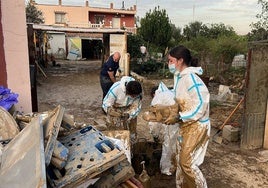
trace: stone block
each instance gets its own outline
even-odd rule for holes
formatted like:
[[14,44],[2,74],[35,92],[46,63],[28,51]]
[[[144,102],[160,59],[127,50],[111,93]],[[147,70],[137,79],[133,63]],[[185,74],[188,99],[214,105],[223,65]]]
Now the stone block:
[[222,137],[227,140],[231,142],[235,142],[238,141],[239,137],[239,135],[240,129],[236,127],[234,127],[230,125],[225,125],[223,129]]

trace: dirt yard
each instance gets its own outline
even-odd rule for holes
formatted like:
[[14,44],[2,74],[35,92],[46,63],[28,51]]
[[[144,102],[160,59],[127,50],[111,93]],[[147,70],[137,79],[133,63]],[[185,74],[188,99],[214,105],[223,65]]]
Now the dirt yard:
[[[58,61],[61,67],[50,67],[43,69],[48,77],[44,77],[40,71],[38,74],[38,85],[37,89],[38,101],[38,111],[41,112],[53,109],[58,105],[62,105],[67,113],[73,115],[77,125],[95,125],[94,120],[104,120],[105,117],[101,109],[102,93],[99,82],[99,74],[101,63],[100,61],[77,61],[73,62],[69,61]],[[240,187],[247,188],[268,187],[268,160],[259,154],[260,150],[249,151],[239,149],[239,142],[227,142],[225,141],[221,144],[215,143],[211,139],[205,159],[204,163],[201,165],[201,169],[207,179],[208,187],[213,188]],[[216,132],[215,128],[222,124],[235,106],[235,104],[229,104],[211,108],[212,136]],[[151,176],[152,188],[175,188],[175,176],[165,176],[160,174],[160,172],[157,172]],[[158,84],[160,80],[147,80],[142,83],[144,91],[143,104],[143,112],[148,109],[151,100],[149,93],[152,86]],[[138,138],[152,142],[153,139],[149,132],[148,124],[139,115],[138,120]],[[208,87],[212,94],[218,86],[212,85]],[[161,80],[169,86],[172,86],[172,80]],[[106,127],[98,127],[103,130]]]

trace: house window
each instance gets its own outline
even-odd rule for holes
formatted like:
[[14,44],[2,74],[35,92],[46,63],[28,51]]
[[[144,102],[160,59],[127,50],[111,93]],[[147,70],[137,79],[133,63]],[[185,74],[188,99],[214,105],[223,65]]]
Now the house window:
[[96,15],[94,16],[95,18],[95,24],[99,24],[102,23],[105,17],[104,15]]
[[55,23],[66,23],[65,16],[66,13],[60,12],[55,12]]

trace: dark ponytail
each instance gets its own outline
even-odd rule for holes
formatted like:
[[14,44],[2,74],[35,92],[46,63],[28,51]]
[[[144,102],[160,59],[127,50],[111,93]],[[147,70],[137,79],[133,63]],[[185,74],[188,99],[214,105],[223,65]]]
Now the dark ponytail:
[[198,59],[194,57],[192,57],[188,66],[191,67],[189,66],[193,67],[197,67],[198,65]]
[[193,67],[197,67],[198,65],[198,59],[191,56],[190,50],[184,46],[182,45],[178,45],[180,46],[177,46],[170,50],[169,55],[179,60],[181,58],[182,58],[184,62],[188,67],[192,66]]

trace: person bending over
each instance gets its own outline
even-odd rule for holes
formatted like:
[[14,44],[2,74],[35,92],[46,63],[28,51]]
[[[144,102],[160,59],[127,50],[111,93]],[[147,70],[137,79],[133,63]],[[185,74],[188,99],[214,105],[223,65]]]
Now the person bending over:
[[103,100],[102,107],[105,112],[106,112],[111,124],[116,126],[117,122],[123,121],[129,126],[124,128],[129,130],[131,135],[131,139],[134,140],[136,139],[136,135],[137,117],[141,110],[142,91],[142,87],[140,83],[133,78],[128,76],[123,76],[120,81],[115,82],[109,90],[107,94]]

